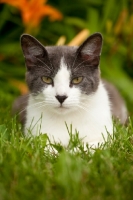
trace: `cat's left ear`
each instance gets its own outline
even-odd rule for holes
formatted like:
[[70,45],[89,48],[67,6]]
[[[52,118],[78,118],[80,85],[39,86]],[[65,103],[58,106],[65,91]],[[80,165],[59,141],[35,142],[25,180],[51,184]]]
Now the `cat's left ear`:
[[22,49],[25,59],[25,61],[27,69],[31,69],[33,65],[34,66],[38,61],[38,60],[45,61],[45,64],[46,62],[48,66],[49,64],[49,59],[48,54],[46,50],[42,44],[35,38],[32,36],[27,34],[23,34],[21,37],[21,45]]
[[23,52],[25,56],[30,55],[32,55],[36,57],[41,57],[46,56],[44,55],[48,53],[47,52],[43,46],[37,39],[32,36],[28,34],[23,34],[20,39],[21,39],[21,45]]
[[92,35],[84,41],[84,43],[78,48],[77,53],[78,53],[84,58],[88,59],[91,58],[89,59],[93,58],[100,57],[102,48],[102,35],[100,33],[96,33]]

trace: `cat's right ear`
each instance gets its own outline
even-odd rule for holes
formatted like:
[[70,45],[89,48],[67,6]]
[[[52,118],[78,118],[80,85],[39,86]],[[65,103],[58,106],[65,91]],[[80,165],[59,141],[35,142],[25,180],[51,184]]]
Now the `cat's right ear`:
[[36,39],[32,36],[28,34],[23,34],[20,39],[21,43],[22,50],[25,58],[26,66],[29,70],[32,66],[36,65],[35,64],[38,60],[38,59],[42,61],[47,60],[48,60],[48,54],[46,50],[42,44]]
[[84,61],[88,62],[91,66],[98,66],[99,64],[100,58],[102,47],[102,35],[99,33],[94,33],[94,34],[87,38],[82,45],[78,48],[77,53],[79,57],[80,59],[81,57]]

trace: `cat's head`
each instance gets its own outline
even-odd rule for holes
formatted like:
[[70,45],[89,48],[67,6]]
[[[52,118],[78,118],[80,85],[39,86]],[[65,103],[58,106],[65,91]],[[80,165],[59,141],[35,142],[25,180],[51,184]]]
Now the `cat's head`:
[[27,34],[23,34],[21,38],[21,44],[25,60],[27,70],[26,75],[26,79],[29,89],[34,98],[43,102],[46,106],[55,111],[60,113],[79,108],[85,100],[87,98],[97,91],[100,79],[100,75],[99,64],[102,45],[102,37],[100,33],[95,33],[88,38],[80,47],[58,46],[45,47],[38,41],[33,37]]

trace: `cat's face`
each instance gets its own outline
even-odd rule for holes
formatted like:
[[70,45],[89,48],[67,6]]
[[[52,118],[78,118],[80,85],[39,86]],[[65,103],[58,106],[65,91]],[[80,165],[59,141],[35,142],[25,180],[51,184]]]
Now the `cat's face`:
[[99,84],[100,77],[98,68],[101,50],[102,44],[102,38],[100,34],[96,33],[88,38],[79,48],[75,47],[61,46],[45,47],[39,43],[36,39],[29,35],[24,34],[21,38],[21,43],[23,51],[25,58],[27,70],[26,75],[26,80],[29,87],[30,91],[37,102],[41,102],[42,106],[46,107],[55,112],[62,113],[66,113],[76,109],[83,108],[84,102],[86,101],[86,97],[91,96],[92,93],[96,92]]

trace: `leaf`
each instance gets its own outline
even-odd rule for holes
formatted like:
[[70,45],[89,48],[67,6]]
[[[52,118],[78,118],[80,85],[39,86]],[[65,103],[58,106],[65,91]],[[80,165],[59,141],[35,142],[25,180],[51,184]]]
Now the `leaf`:
[[87,16],[88,20],[87,19],[88,23],[88,27],[91,31],[92,33],[95,32],[100,31],[98,30],[99,28],[99,23],[98,25],[99,19],[99,14],[97,10],[98,9],[93,8],[89,8],[88,11],[88,18]]
[[10,79],[9,82],[19,90],[22,95],[29,93],[28,92],[28,88],[26,84],[20,81],[14,79]]
[[76,35],[73,39],[73,40],[70,41],[68,45],[69,46],[77,46],[81,44],[89,35],[89,30],[87,29],[85,29],[83,30]]
[[4,135],[6,133],[7,129],[5,125],[6,124],[2,124],[1,126],[0,124],[0,134]]
[[1,144],[2,146],[2,142],[6,140],[8,137],[7,133],[7,129],[5,125],[6,124],[1,124],[0,127],[0,138]]
[[112,14],[113,9],[116,5],[114,0],[107,0],[109,1],[105,1],[105,3],[103,13],[103,19],[101,21],[100,26],[102,30],[105,26],[107,20],[110,14],[111,12]]
[[87,27],[87,23],[83,20],[79,18],[75,17],[66,17],[64,21],[68,24],[76,26],[83,29]]

